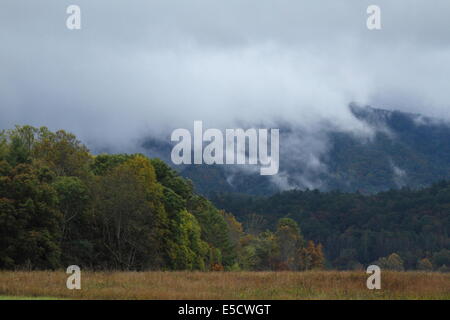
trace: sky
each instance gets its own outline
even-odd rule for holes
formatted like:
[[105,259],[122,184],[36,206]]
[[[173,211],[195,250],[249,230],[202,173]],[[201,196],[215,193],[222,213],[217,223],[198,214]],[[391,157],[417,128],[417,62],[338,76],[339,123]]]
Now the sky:
[[[353,102],[385,109],[406,111],[450,120],[450,0],[385,0],[320,0],[157,0],[42,0],[38,1],[1,0],[0,8],[0,128],[6,129],[18,124],[27,124],[71,131],[93,148],[108,148],[118,151],[133,151],[143,136],[153,135],[157,136],[174,128],[192,128],[194,120],[202,120],[205,127],[230,128],[247,123],[264,123],[268,125],[283,121],[302,126],[306,132],[321,132],[324,123],[333,123],[333,128],[364,133],[367,129],[349,112],[348,103]],[[66,26],[66,9],[71,3],[81,7],[81,30],[68,30]],[[373,4],[380,6],[382,30],[369,31],[366,26],[367,7]]]

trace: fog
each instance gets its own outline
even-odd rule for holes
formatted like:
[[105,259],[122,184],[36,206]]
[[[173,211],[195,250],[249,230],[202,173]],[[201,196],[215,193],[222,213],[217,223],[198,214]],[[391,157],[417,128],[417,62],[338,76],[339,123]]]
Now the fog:
[[[10,128],[17,124],[28,124],[72,131],[92,148],[119,151],[136,151],[144,136],[165,136],[170,129],[182,127],[191,128],[194,120],[202,120],[207,127],[234,127],[244,124],[276,125],[281,121],[300,126],[313,137],[322,136],[321,131],[331,128],[369,136],[372,129],[359,122],[347,108],[350,102],[387,109],[407,111],[450,120],[449,84],[450,62],[450,1],[373,1],[351,0],[347,1],[187,0],[142,1],[80,0],[65,1],[53,0],[28,1],[18,0],[1,0],[0,8],[0,128]],[[381,7],[382,30],[369,31],[366,26],[366,7],[374,3]],[[82,30],[66,29],[66,7],[75,3],[81,7]],[[306,144],[325,153],[326,148],[318,140],[314,144],[309,137]]]

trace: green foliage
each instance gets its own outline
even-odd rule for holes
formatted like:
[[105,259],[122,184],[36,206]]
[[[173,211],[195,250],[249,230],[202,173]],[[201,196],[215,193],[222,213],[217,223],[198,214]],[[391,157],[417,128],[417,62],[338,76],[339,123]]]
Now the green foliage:
[[54,133],[44,127],[37,130],[37,135],[34,139],[31,149],[33,159],[39,162],[39,166],[46,165],[59,176],[76,176],[85,178],[89,173],[89,167],[92,161],[92,157],[89,153],[89,151],[74,135],[61,130]]
[[171,248],[170,261],[172,263],[173,269],[180,270],[206,270],[205,262],[208,252],[208,244],[201,239],[201,228],[194,216],[185,210],[179,212],[177,221],[173,231],[174,238],[175,240]]
[[276,232],[266,231],[262,232],[257,235],[244,235],[241,240],[241,247],[239,259],[242,269],[251,270],[301,270],[320,269],[324,268],[325,258],[323,254],[321,244],[315,245],[313,241],[308,241],[308,245],[306,246],[298,224],[293,220],[289,218],[283,218],[278,221]]
[[265,231],[246,236],[242,226],[231,213],[218,210],[211,202],[195,193],[191,182],[181,177],[163,161],[156,159],[151,160],[140,154],[93,155],[72,135],[63,131],[53,133],[44,128],[18,127],[0,135],[0,268],[28,268],[43,269],[75,264],[94,269],[147,270],[151,269],[188,270],[260,270],[309,269],[324,262],[317,257],[316,246],[311,242],[310,247],[304,248],[304,240],[297,222],[288,218],[279,219],[276,232]]
[[64,131],[51,132],[46,128],[18,127],[0,134],[0,268],[22,268],[45,269],[75,264],[94,269],[121,269],[125,270],[168,269],[208,270],[213,267],[218,270],[236,263],[236,242],[232,243],[228,225],[221,213],[210,202],[194,193],[192,183],[182,178],[161,160],[155,159],[151,160],[140,154],[129,155],[125,154],[92,156],[86,147],[73,135]]
[[244,231],[253,233],[255,217],[258,217],[256,225],[261,229],[276,230],[279,218],[289,217],[301,225],[301,231],[304,237],[324,246],[323,250],[329,267],[337,269],[358,269],[394,252],[402,257],[405,269],[416,269],[419,258],[428,257],[436,270],[443,265],[450,266],[450,257],[449,253],[450,243],[450,182],[442,181],[427,188],[416,190],[407,189],[393,190],[372,195],[364,195],[357,193],[330,192],[326,193],[315,190],[295,190],[283,192],[269,197],[258,197],[230,194],[217,194],[211,199],[216,206],[234,214],[248,228]]
[[78,260],[81,255],[85,261],[85,256],[92,252],[92,244],[85,239],[86,225],[88,224],[87,215],[87,210],[90,204],[89,191],[87,186],[81,179],[74,177],[61,176],[56,178],[52,185],[57,193],[58,199],[58,203],[57,208],[62,215],[62,219],[60,227],[61,231],[60,243],[62,252],[61,260],[64,265],[69,265],[73,264]]
[[[61,234],[60,225],[62,217],[60,213],[56,208],[57,202],[57,194],[54,188],[46,181],[40,178],[38,171],[28,164],[20,164],[13,168],[1,162],[0,193],[0,268],[57,268],[60,263],[60,256],[61,252],[58,242]],[[10,168],[9,172],[5,171]]]
[[[179,176],[177,172],[172,169],[162,161],[158,159],[152,159],[151,162],[155,170],[158,181],[164,188],[164,200],[165,206],[170,216],[177,220],[177,213],[185,209],[194,216],[200,225],[201,235],[201,240],[208,244],[209,250],[205,263],[206,269],[211,269],[216,265],[228,267],[234,264],[237,258],[236,247],[231,241],[230,236],[230,228],[221,212],[216,208],[206,199],[194,193],[193,187],[191,182]],[[172,234],[179,232],[172,227]]]
[[433,258],[432,256],[433,265],[438,268],[442,266],[445,266],[450,267],[450,250],[446,249],[443,249],[439,251],[434,253]]
[[418,270],[427,271],[431,271],[433,270],[433,266],[429,259],[425,258],[424,259],[420,259],[417,264],[417,268]]
[[95,225],[99,227],[97,231],[100,244],[96,251],[101,255],[97,258],[102,266],[115,269],[155,269],[163,266],[163,258],[159,253],[164,250],[164,239],[167,232],[167,216],[163,206],[162,196],[163,198],[162,187],[157,183],[155,172],[148,159],[141,156],[136,156],[115,167],[104,175],[97,177],[93,187],[92,219]]
[[295,254],[303,245],[303,240],[300,234],[300,230],[297,223],[293,220],[289,218],[283,218],[278,221],[276,233],[277,246],[279,251],[279,257],[280,261],[283,265],[283,268],[290,269],[295,269]]
[[189,180],[184,179],[178,175],[178,173],[172,169],[165,163],[159,159],[152,159],[151,162],[155,170],[157,177],[158,181],[164,186],[172,190],[182,198],[186,200],[190,199],[194,194],[192,182]]
[[378,260],[378,261],[374,263],[379,266],[381,269],[397,271],[403,271],[404,269],[404,263],[400,256],[396,253],[392,253],[387,257],[383,257]]
[[210,202],[203,198],[198,196],[193,196],[188,203],[188,208],[199,222],[202,229],[202,239],[210,244],[211,244],[213,253],[209,256],[211,257],[209,263],[211,266],[215,264],[222,264],[225,266],[229,266],[234,264],[236,257],[234,249],[229,237],[229,228],[224,218],[220,213]]
[[123,163],[133,157],[133,155],[121,154],[102,154],[94,157],[94,160],[92,164],[91,163],[91,168],[92,172],[96,175],[103,175],[107,173],[107,172],[118,165]]

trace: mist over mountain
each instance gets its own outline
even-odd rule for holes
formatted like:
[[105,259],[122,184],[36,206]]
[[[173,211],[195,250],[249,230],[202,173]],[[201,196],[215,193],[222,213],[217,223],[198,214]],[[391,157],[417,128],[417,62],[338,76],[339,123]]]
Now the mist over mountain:
[[[301,176],[301,185],[317,187],[323,181],[314,178],[325,169],[316,158],[328,149],[321,135],[334,127],[338,131],[353,131],[367,136],[366,129],[346,107],[351,100],[363,105],[388,106],[396,110],[449,119],[448,78],[450,71],[449,0],[434,0],[433,5],[421,0],[380,0],[376,3],[382,8],[382,30],[373,31],[366,29],[367,7],[373,3],[367,0],[322,0],[319,6],[313,1],[234,0],[224,1],[193,0],[188,6],[184,0],[138,1],[133,6],[123,1],[101,0],[77,0],[82,12],[82,29],[75,32],[66,28],[66,9],[71,1],[53,1],[3,0],[0,15],[0,111],[0,128],[6,129],[18,124],[45,126],[53,130],[64,129],[74,133],[93,150],[119,153],[140,151],[137,140],[147,134],[159,139],[170,128],[185,128],[198,119],[213,128],[236,128],[242,122],[252,125],[263,123],[271,127],[275,124],[302,131],[302,140],[294,159],[303,158],[313,176]],[[278,174],[278,185],[288,187],[292,182]]]
[[[448,31],[449,1],[438,0],[432,5],[420,0],[378,1],[382,11],[382,30],[367,30],[367,7],[372,2],[355,0],[343,2],[324,0],[319,7],[313,2],[256,0],[216,2],[197,0],[186,6],[184,0],[140,1],[139,5],[126,5],[120,1],[77,1],[82,11],[82,29],[72,32],[65,27],[67,2],[52,6],[52,1],[4,0],[0,14],[0,111],[0,129],[8,129],[19,123],[57,130],[63,128],[75,134],[95,153],[144,153],[167,160],[170,153],[170,131],[176,128],[190,128],[195,120],[201,120],[208,128],[281,128],[280,174],[270,177],[260,177],[251,166],[218,167],[192,166],[180,168],[184,176],[191,178],[200,192],[225,191],[264,194],[295,188],[357,190],[369,192],[404,186],[422,186],[448,175],[448,127],[444,124],[409,112],[449,120],[448,79],[450,72],[450,39]],[[348,106],[349,101],[400,111],[396,112]]]
[[[280,125],[280,172],[273,176],[261,176],[254,167],[247,165],[191,165],[177,167],[183,176],[191,179],[199,192],[208,195],[212,192],[233,192],[257,195],[267,195],[290,189],[317,189],[325,191],[336,190],[352,192],[372,193],[385,190],[406,187],[417,188],[427,186],[439,180],[450,177],[450,127],[448,122],[416,114],[379,109],[351,104],[349,108],[351,112],[366,128],[365,134],[335,129],[331,124],[315,131],[307,130],[303,127],[284,124]],[[170,163],[171,145],[164,140],[154,139],[146,139],[142,146],[149,155],[161,157]]]

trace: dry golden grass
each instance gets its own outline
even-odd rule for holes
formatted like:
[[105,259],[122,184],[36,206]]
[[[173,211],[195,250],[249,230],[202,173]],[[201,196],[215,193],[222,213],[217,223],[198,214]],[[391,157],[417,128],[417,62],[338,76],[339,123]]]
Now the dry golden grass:
[[0,296],[13,297],[53,297],[69,299],[231,299],[450,299],[450,274],[417,272],[382,272],[382,290],[369,290],[365,287],[368,275],[363,272],[314,271],[306,272],[132,272],[82,272],[82,290],[67,290],[66,285],[67,276],[64,271],[38,272],[6,272],[0,272]]

